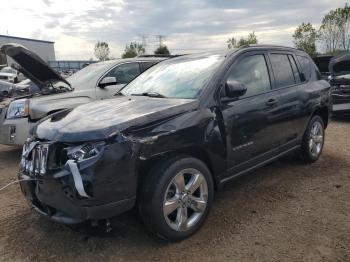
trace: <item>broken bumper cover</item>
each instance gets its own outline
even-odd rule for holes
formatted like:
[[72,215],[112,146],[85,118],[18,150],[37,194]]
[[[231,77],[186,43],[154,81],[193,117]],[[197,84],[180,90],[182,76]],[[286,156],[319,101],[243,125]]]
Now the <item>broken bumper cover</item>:
[[[38,174],[30,175],[26,171],[21,169],[18,179],[25,180],[20,182],[21,189],[31,207],[41,214],[57,222],[65,224],[75,224],[83,222],[87,220],[96,220],[109,218],[115,216],[133,208],[136,197],[136,182],[134,168],[130,153],[121,145],[116,143],[105,147],[104,152],[94,158],[88,159],[79,165],[77,165],[79,178],[81,184],[86,192],[86,196],[82,196],[81,191],[72,171],[67,164],[62,168],[50,173],[43,175]],[[106,164],[106,159],[110,160],[115,159],[111,164]],[[118,161],[121,157],[125,161]]]
[[[56,183],[46,181],[41,184],[41,188],[45,188],[46,190],[37,191],[39,181],[23,181],[20,183],[21,189],[29,204],[34,210],[48,218],[59,223],[66,224],[74,224],[81,223],[87,220],[94,220],[105,219],[122,213],[132,208],[135,203],[135,198],[126,199],[101,205],[89,206],[82,206],[67,199],[60,186]],[[20,179],[25,179],[26,175],[20,174]]]

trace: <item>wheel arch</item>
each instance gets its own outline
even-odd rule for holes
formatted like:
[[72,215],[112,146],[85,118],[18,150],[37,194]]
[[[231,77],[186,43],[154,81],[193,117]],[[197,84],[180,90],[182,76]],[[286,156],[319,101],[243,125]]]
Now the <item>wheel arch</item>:
[[202,161],[208,168],[213,179],[215,190],[219,187],[216,178],[218,174],[213,164],[213,161],[210,156],[208,152],[202,148],[198,146],[191,146],[193,147],[188,147],[169,152],[162,153],[140,162],[137,168],[138,178],[138,190],[142,185],[144,180],[147,176],[150,171],[155,165],[167,160],[186,157],[191,157],[196,158]]
[[320,106],[322,107],[318,107],[313,113],[310,119],[310,120],[316,115],[320,116],[322,119],[324,123],[324,128],[326,129],[328,125],[329,121],[329,110],[327,106]]

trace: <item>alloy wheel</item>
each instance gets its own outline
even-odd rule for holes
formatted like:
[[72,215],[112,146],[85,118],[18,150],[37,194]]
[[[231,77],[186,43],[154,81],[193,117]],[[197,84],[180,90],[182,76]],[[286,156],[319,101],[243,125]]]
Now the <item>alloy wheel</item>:
[[189,168],[183,170],[176,174],[169,184],[165,193],[163,204],[163,214],[168,225],[175,231],[187,231],[197,224],[200,219],[203,215],[206,209],[208,200],[208,187],[207,182],[203,174],[199,171],[193,168]]
[[312,156],[316,158],[320,153],[322,149],[324,140],[324,133],[322,124],[318,121],[315,121],[312,125],[310,132],[309,141],[309,147],[310,153]]

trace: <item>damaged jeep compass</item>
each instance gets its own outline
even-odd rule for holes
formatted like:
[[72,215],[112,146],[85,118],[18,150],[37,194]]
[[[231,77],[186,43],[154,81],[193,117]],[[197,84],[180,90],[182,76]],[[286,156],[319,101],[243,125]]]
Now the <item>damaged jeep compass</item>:
[[217,52],[187,55],[161,62],[141,75],[116,94],[116,98],[95,102],[48,116],[32,129],[31,136],[24,146],[19,174],[21,189],[33,209],[52,220],[66,224],[103,220],[137,207],[141,217],[148,229],[159,237],[172,241],[177,241],[187,238],[198,230],[206,219],[213,202],[214,192],[224,184],[286,154],[296,151],[307,164],[317,160],[321,154],[331,108],[330,87],[326,81],[319,79],[318,69],[307,54],[296,49],[274,46],[245,46],[228,52]]

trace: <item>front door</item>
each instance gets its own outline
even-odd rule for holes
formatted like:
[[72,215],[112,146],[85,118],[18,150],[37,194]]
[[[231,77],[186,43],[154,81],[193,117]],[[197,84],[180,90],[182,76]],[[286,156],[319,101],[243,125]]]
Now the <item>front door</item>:
[[237,171],[244,169],[249,163],[260,160],[265,156],[268,157],[269,153],[277,152],[279,144],[278,138],[276,138],[276,132],[278,132],[278,124],[276,120],[278,116],[280,100],[280,96],[278,91],[272,89],[271,81],[267,59],[267,54],[264,52],[256,52],[252,53],[247,53],[238,59],[230,68],[225,78],[226,80],[235,80],[244,84],[247,88],[247,93],[238,98],[234,101],[222,104],[222,111],[226,132],[229,166]]

